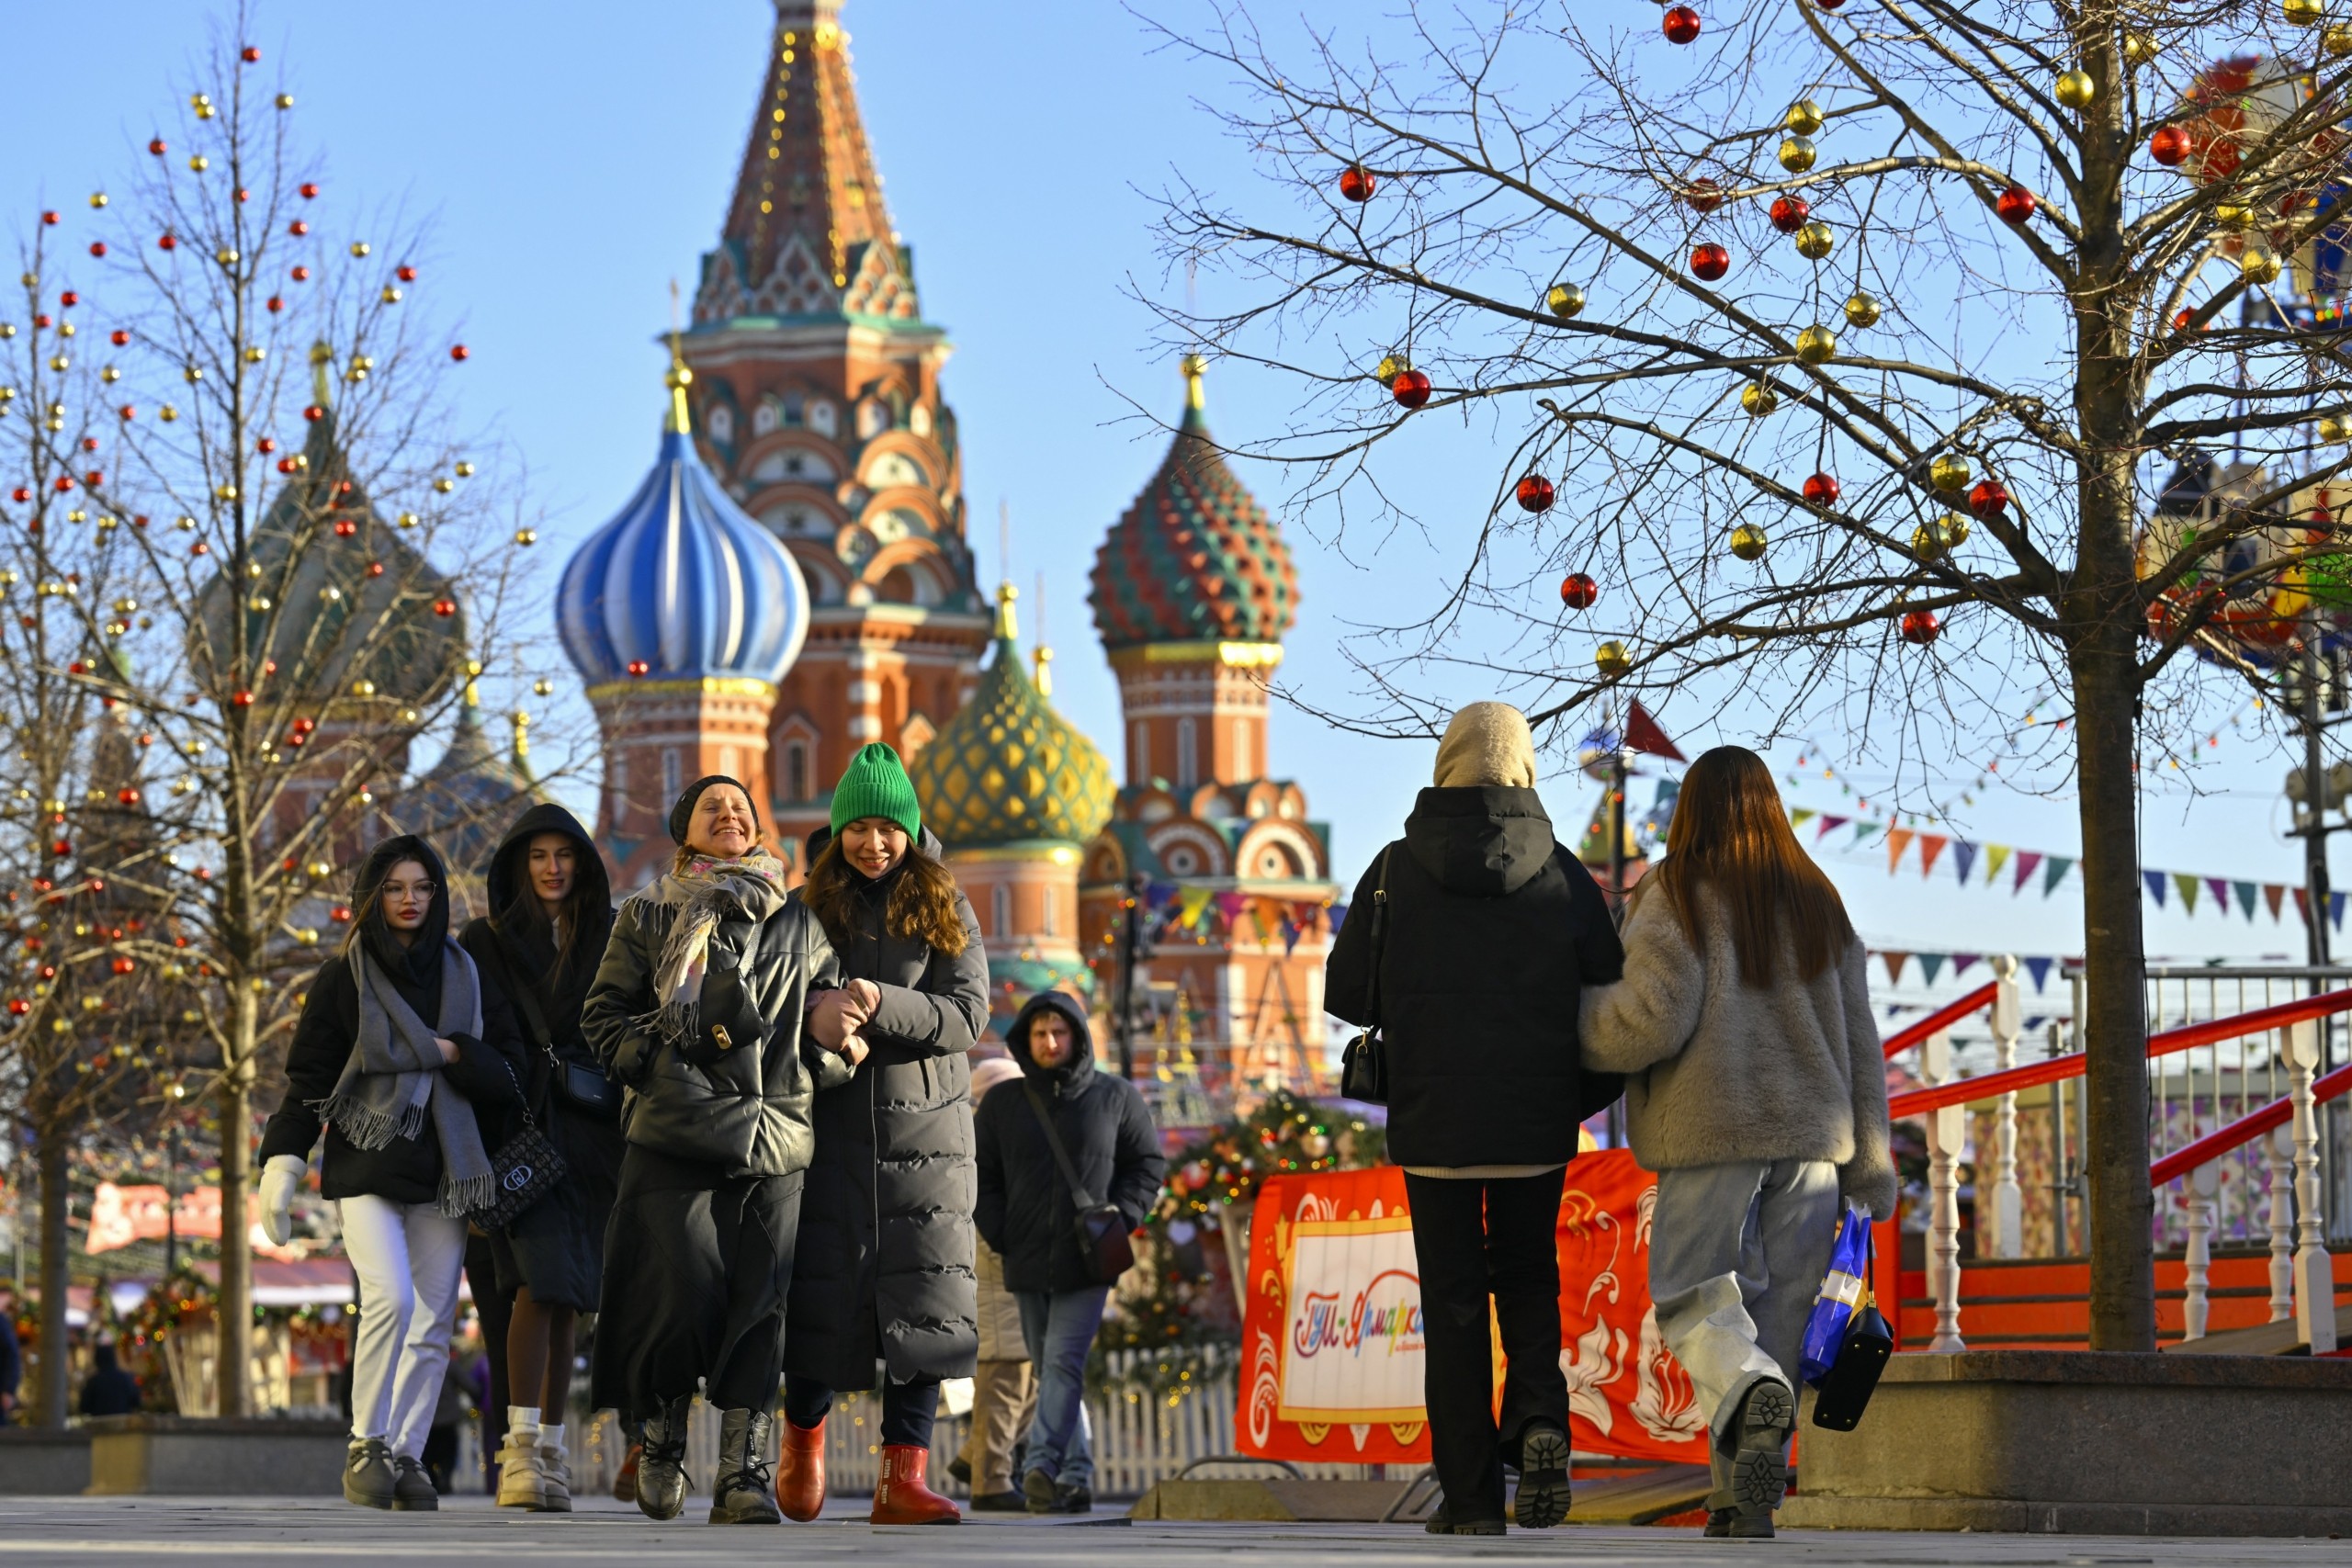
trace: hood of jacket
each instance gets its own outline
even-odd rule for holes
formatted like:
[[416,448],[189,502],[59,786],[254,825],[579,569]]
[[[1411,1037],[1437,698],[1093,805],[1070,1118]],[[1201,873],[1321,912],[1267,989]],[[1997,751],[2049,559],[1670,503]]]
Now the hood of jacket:
[[[543,988],[542,999],[568,1017],[574,1014],[596,967],[612,926],[612,901],[608,872],[588,832],[567,809],[551,802],[530,807],[504,835],[486,866],[485,887],[489,910],[509,961],[517,964],[522,977]],[[532,839],[551,831],[572,839],[576,850],[574,908],[581,922],[565,976],[551,979],[549,974],[557,960],[556,932],[530,889],[527,856]]]
[[[437,1010],[443,947],[450,931],[450,900],[447,869],[437,852],[421,835],[402,834],[384,839],[371,849],[356,874],[354,905],[368,908],[368,915],[355,933],[381,971],[397,982],[403,979],[428,993]],[[385,920],[380,902],[369,907],[370,898],[395,865],[413,859],[424,866],[435,887],[435,895],[413,942],[403,947]]]
[[1422,788],[1406,825],[1405,844],[1419,866],[1450,893],[1473,897],[1501,897],[1514,893],[1542,872],[1556,848],[1551,823],[1534,789],[1495,785]]
[[516,820],[498,844],[486,867],[485,883],[489,909],[503,915],[527,891],[527,855],[530,840],[542,833],[559,832],[573,840],[579,852],[575,872],[580,907],[588,909],[609,908],[612,904],[608,874],[589,833],[568,809],[552,802],[532,806]]
[[[1048,989],[1036,994],[1024,1004],[1007,1031],[1008,1046],[1024,1078],[1049,1093],[1061,1094],[1095,1069],[1094,1049],[1085,1010],[1076,999],[1060,991]],[[1029,1054],[1029,1032],[1032,1021],[1048,1010],[1058,1013],[1070,1024],[1075,1046],[1068,1062],[1051,1069],[1038,1065]]]

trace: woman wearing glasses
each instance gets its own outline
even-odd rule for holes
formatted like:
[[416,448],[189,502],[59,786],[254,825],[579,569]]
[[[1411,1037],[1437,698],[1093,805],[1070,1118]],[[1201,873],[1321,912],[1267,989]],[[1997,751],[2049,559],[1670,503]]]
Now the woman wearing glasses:
[[324,1129],[322,1194],[338,1203],[345,1248],[359,1280],[359,1320],[353,1357],[352,1437],[343,1482],[346,1501],[399,1511],[436,1509],[438,1496],[422,1464],[422,1451],[445,1377],[469,1213],[492,1206],[496,1188],[483,1124],[519,1099],[509,1067],[483,1038],[506,1027],[501,1019],[485,1030],[482,994],[472,960],[451,937],[443,863],[424,839],[403,834],[378,843],[361,866],[345,942],[311,979],[287,1060],[288,1091],[263,1135],[262,1225],[274,1244],[291,1238],[290,1203]]

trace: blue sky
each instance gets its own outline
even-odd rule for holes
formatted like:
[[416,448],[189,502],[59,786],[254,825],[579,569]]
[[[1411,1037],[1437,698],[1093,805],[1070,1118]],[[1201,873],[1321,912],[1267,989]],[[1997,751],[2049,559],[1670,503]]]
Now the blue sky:
[[[418,302],[450,321],[474,354],[458,383],[465,418],[503,436],[525,460],[550,567],[628,496],[655,453],[669,281],[691,288],[698,254],[716,236],[756,91],[773,16],[767,0],[687,0],[673,5],[412,2],[393,8],[261,2],[248,33],[299,96],[299,119],[339,187],[436,214],[437,237]],[[1151,320],[1129,291],[1181,300],[1184,281],[1162,276],[1145,195],[1175,175],[1234,194],[1259,177],[1196,101],[1227,90],[1104,0],[1035,0],[1018,6],[853,0],[845,8],[865,117],[894,220],[914,249],[925,309],[957,342],[946,385],[963,423],[967,482],[984,571],[998,572],[993,518],[1001,497],[1014,516],[1013,573],[1025,592],[1043,570],[1060,705],[1099,738],[1115,738],[1115,692],[1085,623],[1085,576],[1096,541],[1151,471],[1166,441],[1133,407],[1175,417],[1182,391],[1174,366],[1146,348]],[[187,90],[216,8],[157,0],[85,0],[72,7],[21,8],[11,21],[20,68],[0,180],[13,228],[123,175],[158,110]],[[1868,937],[1893,947],[2065,953],[2078,945],[2079,897],[1959,887],[1947,863],[1923,886],[1913,862],[1894,880],[1875,849],[1826,858]],[[2298,880],[2299,846],[2280,836],[2282,756],[2248,731],[2223,733],[2192,797],[2168,778],[2151,782],[2144,860],[2216,875]],[[1401,538],[1373,560],[1348,560],[1320,545],[1329,519],[1290,515],[1305,598],[1285,674],[1314,698],[1346,706],[1351,682],[1334,646],[1342,622],[1408,618],[1445,559],[1436,545]],[[1272,760],[1334,823],[1339,871],[1350,880],[1408,808],[1431,748],[1340,735],[1295,712],[1276,715]],[[1996,784],[1976,795],[1962,835],[2065,854],[2078,841],[2071,800],[2022,797]],[[2300,927],[2180,917],[2150,909],[2149,950],[2170,955],[2301,953]],[[1210,381],[1212,426],[1238,442],[1288,412],[1285,389],[1232,371]],[[1413,476],[1424,497],[1453,484],[1481,508],[1496,479],[1458,440],[1441,450],[1475,471]],[[1661,716],[1696,744],[1753,738],[1696,699]],[[1582,825],[1597,787],[1569,773],[1545,784],[1555,816]],[[1793,800],[1843,815],[1849,806],[1816,763]],[[1327,25],[1384,27],[1370,6],[1309,5]],[[1208,15],[1194,0],[1143,0],[1141,10],[1181,25]],[[1264,500],[1281,502],[1281,476],[1243,468]],[[1851,782],[1866,796],[1885,779],[1865,766]],[[1269,26],[1295,28],[1293,9],[1272,8]],[[1822,736],[1835,761],[1851,748]]]

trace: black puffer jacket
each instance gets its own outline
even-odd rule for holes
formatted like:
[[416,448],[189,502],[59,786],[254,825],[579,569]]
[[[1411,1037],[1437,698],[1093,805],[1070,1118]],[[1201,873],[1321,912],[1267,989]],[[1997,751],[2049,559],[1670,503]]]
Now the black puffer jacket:
[[762,1022],[756,1049],[736,1048],[711,1067],[697,1066],[640,1023],[657,1010],[652,975],[677,909],[655,901],[649,889],[624,900],[582,1011],[582,1032],[608,1072],[626,1087],[623,1132],[628,1143],[678,1159],[707,1163],[725,1178],[782,1176],[807,1169],[815,1150],[810,1109],[822,1072],[846,1073],[845,1065],[806,1035],[805,1016],[809,992],[839,986],[839,968],[830,943],[813,915],[795,897],[758,923],[739,912],[720,920],[709,942],[707,968],[738,970],[748,1004]]
[[843,979],[872,980],[882,992],[876,1013],[859,1032],[870,1049],[850,1083],[820,1092],[814,1110],[818,1153],[805,1189],[790,1295],[786,1350],[787,1373],[842,1390],[874,1388],[880,1361],[890,1382],[970,1375],[978,1353],[972,1230],[973,1146],[967,1055],[988,1019],[988,967],[976,917],[959,892],[956,908],[967,941],[955,957],[887,931],[883,913],[896,873],[860,889],[857,930],[833,932]]
[[[1622,1079],[1582,1070],[1577,1033],[1580,987],[1619,979],[1624,956],[1600,887],[1579,861],[1555,839],[1541,800],[1532,789],[1485,785],[1421,789],[1403,839],[1386,853],[1387,918],[1378,997],[1390,1076],[1388,1151],[1401,1166],[1558,1164],[1575,1156],[1578,1122],[1616,1098]],[[1373,919],[1381,863],[1376,859],[1361,882],[1327,964],[1326,1008],[1348,1022],[1369,1024]]]
[[[402,1204],[438,1201],[443,1158],[429,1119],[415,1138],[395,1138],[380,1149],[361,1149],[323,1122],[314,1107],[331,1096],[355,1048],[358,1026],[358,990],[347,953],[339,953],[324,962],[309,983],[286,1063],[287,1092],[266,1127],[257,1159],[263,1165],[278,1154],[307,1157],[325,1132],[321,1193],[329,1200],[367,1195]],[[412,858],[425,865],[438,889],[414,943],[401,948],[374,910],[356,935],[404,1000],[428,1024],[438,1019],[443,980],[441,958],[449,923],[447,873],[436,852],[423,839],[402,834],[377,845],[360,869],[354,901],[361,906],[395,863]],[[459,1058],[443,1068],[444,1080],[472,1102],[485,1146],[495,1152],[504,1113],[517,1102],[515,1083],[500,1051],[486,1043],[512,1032],[503,1000],[485,988],[482,998],[483,1038],[452,1034]]]
[[[1010,1047],[1023,1074],[1022,1085],[1003,1084],[985,1098],[976,1116],[978,1154],[978,1225],[982,1238],[1002,1257],[1006,1289],[1057,1292],[1095,1285],[1076,1235],[1077,1206],[1035,1109],[1042,1101],[1079,1176],[1093,1201],[1118,1204],[1132,1226],[1138,1224],[1158,1196],[1166,1168],[1148,1109],[1131,1082],[1098,1068],[1083,1009],[1061,991],[1047,991],[1032,998],[1007,1032]],[[1056,1069],[1039,1067],[1028,1052],[1032,1020],[1049,1008],[1069,1020],[1077,1045],[1069,1060]]]

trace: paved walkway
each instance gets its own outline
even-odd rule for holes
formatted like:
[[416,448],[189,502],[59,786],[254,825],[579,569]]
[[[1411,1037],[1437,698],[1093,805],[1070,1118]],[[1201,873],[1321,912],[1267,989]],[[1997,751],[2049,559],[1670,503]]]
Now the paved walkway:
[[1464,1559],[1562,1561],[1600,1568],[1616,1564],[1749,1565],[1766,1560],[1826,1568],[1931,1568],[1943,1564],[2000,1564],[2018,1568],[2124,1565],[2290,1568],[2352,1563],[2352,1542],[2324,1540],[2192,1541],[2157,1539],[1792,1532],[1770,1543],[1705,1541],[1695,1529],[1573,1528],[1474,1540],[1433,1538],[1417,1530],[1367,1526],[1129,1524],[1114,1512],[1063,1521],[979,1515],[960,1528],[875,1530],[856,1517],[765,1530],[711,1529],[693,1514],[660,1526],[624,1506],[597,1499],[570,1517],[501,1514],[479,1498],[455,1499],[437,1515],[385,1515],[309,1498],[219,1503],[164,1498],[0,1498],[0,1566],[137,1559],[169,1564],[264,1563],[297,1558],[338,1568],[465,1563],[741,1564],[772,1562],[847,1567],[885,1558],[896,1568],[1092,1568],[1113,1558],[1124,1568],[1182,1568],[1216,1561],[1224,1568],[1414,1568]]

